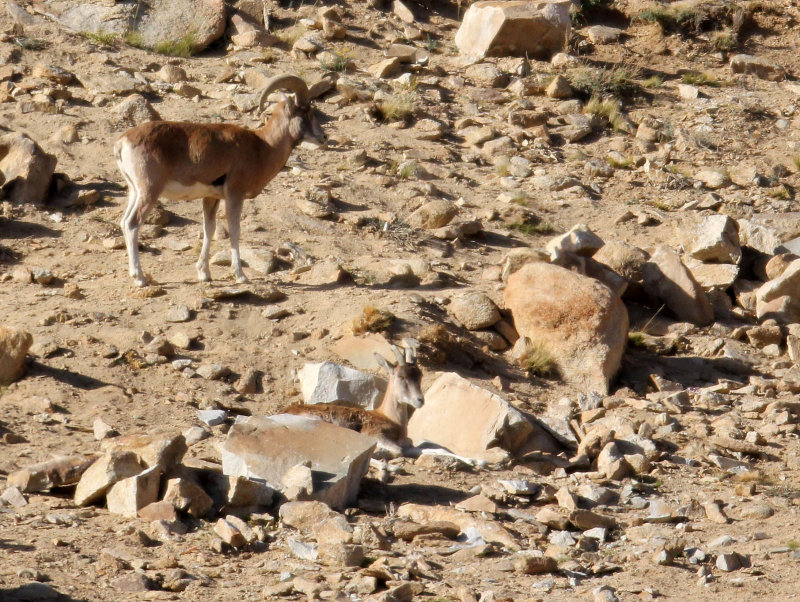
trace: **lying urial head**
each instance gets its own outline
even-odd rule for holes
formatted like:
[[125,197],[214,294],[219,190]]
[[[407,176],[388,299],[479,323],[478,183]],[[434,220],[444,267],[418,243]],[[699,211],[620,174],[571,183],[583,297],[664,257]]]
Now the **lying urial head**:
[[273,120],[279,118],[283,120],[286,125],[288,133],[293,141],[295,146],[301,142],[308,142],[318,147],[325,147],[327,143],[327,137],[319,122],[319,114],[311,104],[309,91],[304,82],[296,76],[285,75],[275,77],[270,81],[262,92],[259,101],[259,111],[263,112],[268,97],[274,90],[287,90],[293,93],[293,96],[284,95],[282,103],[273,113]]
[[424,398],[421,389],[421,381],[422,373],[416,363],[416,353],[414,342],[409,339],[404,339],[405,349],[392,345],[392,349],[398,361],[393,366],[382,356],[376,353],[374,356],[376,361],[389,375],[389,381],[383,402],[376,410],[397,423],[404,427],[407,423],[408,413],[407,406],[417,409],[423,406]]

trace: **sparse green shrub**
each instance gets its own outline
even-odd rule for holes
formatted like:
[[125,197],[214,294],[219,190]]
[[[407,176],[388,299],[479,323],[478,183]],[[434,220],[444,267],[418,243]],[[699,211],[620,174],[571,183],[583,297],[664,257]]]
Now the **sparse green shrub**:
[[579,67],[569,71],[566,76],[571,86],[581,98],[585,98],[614,96],[621,99],[633,97],[641,93],[641,87],[633,78],[632,72],[625,67],[603,68]]
[[522,361],[523,367],[530,376],[536,376],[542,378],[556,378],[560,375],[557,363],[554,357],[544,345],[538,342],[533,342],[528,349],[526,354]]
[[158,44],[152,49],[159,54],[180,57],[191,57],[196,51],[197,46],[196,41],[196,36],[194,32],[189,32],[177,40],[164,41]]
[[102,31],[96,32],[82,32],[81,35],[88,40],[100,45],[108,45],[108,46],[116,44],[120,39],[120,35],[116,33],[109,33]]

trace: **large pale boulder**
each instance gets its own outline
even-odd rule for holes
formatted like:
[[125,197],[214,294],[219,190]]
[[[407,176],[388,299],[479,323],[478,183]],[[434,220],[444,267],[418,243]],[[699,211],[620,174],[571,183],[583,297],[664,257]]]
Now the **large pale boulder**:
[[502,1],[489,0],[476,2],[469,7],[455,38],[460,54],[471,60],[478,60],[486,56],[526,55],[532,58],[548,59],[565,48],[570,32],[571,22],[569,9],[571,4],[570,0],[554,0],[524,1],[520,0]]
[[45,201],[57,160],[55,156],[44,152],[36,142],[25,134],[15,133],[10,133],[0,137],[0,182],[2,182],[2,189],[8,199],[13,202],[38,204]]
[[302,393],[305,403],[312,404],[339,402],[349,405],[373,409],[380,400],[386,388],[386,381],[375,375],[330,362],[308,363],[298,372]]
[[22,375],[26,353],[32,344],[33,340],[32,335],[27,332],[11,328],[0,326],[0,386],[7,386],[16,380]]
[[428,441],[443,447],[456,454],[467,457],[481,457],[490,447],[501,447],[512,452],[516,451],[533,431],[533,427],[521,413],[499,396],[477,386],[455,373],[445,373],[438,378],[425,393],[425,404],[414,412],[408,424],[408,436],[416,446]]
[[644,266],[644,285],[646,292],[658,302],[665,304],[674,315],[680,319],[699,325],[706,325],[713,321],[714,317],[713,308],[700,285],[681,261],[679,255],[669,247],[659,246],[650,259]]
[[763,225],[751,220],[741,219],[738,222],[740,243],[744,246],[746,246],[768,255],[773,255],[781,244],[779,233],[776,229]]
[[376,446],[374,438],[312,418],[283,414],[269,417],[238,417],[222,447],[223,474],[262,479],[275,490],[283,490],[282,480],[287,471],[300,464],[308,463],[312,471],[314,489],[310,494],[311,499],[323,502],[334,508],[343,508],[355,502],[361,481],[369,466],[370,457]]
[[225,31],[227,18],[224,0],[150,0],[146,3],[136,2],[119,3],[98,1],[77,3],[63,0],[45,0],[41,6],[64,27],[77,32],[124,34],[128,32],[138,33],[144,46],[154,48],[175,42],[190,41],[195,51],[201,50],[220,37]]
[[629,323],[627,311],[621,299],[606,286],[593,279],[555,265],[540,263],[528,263],[509,277],[505,293],[505,305],[512,313],[518,333],[545,347],[552,355],[565,381],[584,389],[607,393],[611,381],[619,368],[626,344]]

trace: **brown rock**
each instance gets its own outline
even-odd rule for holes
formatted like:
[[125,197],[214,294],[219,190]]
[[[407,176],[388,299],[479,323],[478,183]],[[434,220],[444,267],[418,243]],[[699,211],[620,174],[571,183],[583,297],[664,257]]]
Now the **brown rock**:
[[31,334],[21,330],[0,326],[0,386],[7,386],[19,378],[23,372],[26,353],[27,353],[33,342],[33,338]]
[[510,1],[500,1],[488,0],[473,3],[466,12],[455,38],[460,54],[475,60],[488,56],[525,55],[535,58],[549,59],[551,55],[564,50],[569,34],[571,25],[569,10],[570,2],[561,0],[527,1],[516,0]]
[[97,457],[75,456],[66,456],[43,463],[34,465],[11,473],[7,478],[7,485],[17,487],[24,493],[45,491],[52,488],[76,484],[80,479],[82,475],[95,461]]
[[187,512],[191,517],[199,518],[207,515],[213,509],[213,501],[209,495],[198,485],[188,480],[181,478],[175,478],[167,481],[166,490],[164,494],[163,500],[171,503],[175,508]]
[[106,451],[133,451],[147,467],[159,466],[163,473],[170,474],[177,467],[187,449],[185,440],[182,435],[178,435],[162,433],[154,434],[134,434],[101,441],[101,450]]
[[1,189],[9,200],[16,203],[29,203],[38,204],[45,201],[57,160],[55,156],[45,153],[36,142],[24,134],[10,133],[0,137],[0,180],[4,181]]
[[232,524],[224,518],[220,518],[215,524],[214,531],[223,541],[234,548],[238,548],[243,546],[247,543],[243,534]]
[[607,394],[612,379],[620,366],[622,355],[627,343],[628,321],[627,311],[620,298],[612,293],[610,289],[593,279],[554,265],[543,263],[527,263],[509,277],[505,293],[505,306],[511,311],[519,334],[539,343],[551,354],[565,380],[574,385]]
[[514,567],[516,571],[527,575],[536,575],[556,572],[558,569],[558,563],[555,558],[548,556],[536,556],[529,554],[519,554],[513,558]]
[[499,310],[495,304],[486,294],[479,291],[470,291],[465,293],[459,294],[453,297],[448,308],[459,321],[469,330],[478,330],[490,327],[497,323],[501,318]]
[[713,321],[714,317],[713,309],[702,288],[681,261],[677,253],[668,247],[660,246],[645,265],[643,270],[645,291],[650,295],[667,306],[674,315],[680,319],[699,325],[706,325]]

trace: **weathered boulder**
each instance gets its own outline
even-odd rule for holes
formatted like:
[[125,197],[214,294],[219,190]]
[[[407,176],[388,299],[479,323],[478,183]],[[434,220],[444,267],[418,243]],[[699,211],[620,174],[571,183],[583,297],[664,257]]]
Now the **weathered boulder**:
[[355,502],[361,480],[366,473],[371,455],[377,445],[375,439],[350,430],[307,417],[281,414],[269,417],[237,417],[222,448],[223,474],[260,478],[277,491],[282,489],[282,478],[288,470],[299,464],[308,463],[313,471],[314,489],[309,496],[314,500],[321,501],[334,508],[343,508]]
[[136,125],[148,121],[161,120],[160,116],[145,97],[139,94],[131,94],[114,107],[112,110],[122,118]]
[[386,381],[375,375],[330,362],[308,363],[298,372],[302,393],[305,403],[312,404],[338,402],[369,409],[373,409],[380,399],[386,388]]
[[729,263],[738,264],[742,257],[737,223],[727,215],[719,214],[704,217],[694,228],[686,228],[682,230],[684,245],[687,253],[696,259],[707,262]]
[[522,414],[499,396],[477,386],[455,373],[445,373],[438,378],[425,393],[425,404],[414,412],[408,424],[408,435],[416,446],[426,441],[439,445],[456,454],[468,457],[481,457],[490,447],[500,447],[513,452],[521,446],[534,429]]
[[310,531],[317,528],[328,520],[341,518],[344,519],[343,515],[333,510],[327,505],[321,502],[315,501],[295,501],[282,504],[279,510],[279,518],[286,525],[302,531]]
[[543,346],[552,356],[565,380],[584,389],[607,393],[611,381],[619,368],[626,344],[629,323],[627,311],[620,298],[604,285],[593,279],[554,265],[542,263],[528,263],[509,277],[505,293],[505,305],[512,312],[518,333]]
[[713,309],[702,288],[682,262],[677,253],[667,246],[659,246],[648,262],[644,265],[644,286],[647,293],[659,303],[664,303],[677,318],[699,325],[706,325],[713,321],[714,317]]
[[466,12],[455,38],[460,54],[471,60],[478,60],[487,56],[528,55],[532,58],[549,59],[551,55],[564,50],[570,33],[571,22],[569,10],[571,3],[567,0],[551,0],[529,1],[518,0],[506,1],[485,0],[473,3]]
[[57,160],[55,156],[44,152],[38,144],[25,134],[15,133],[10,133],[0,137],[0,179],[3,183],[0,188],[5,194],[6,198],[12,202],[37,204],[45,201]]
[[143,46],[157,48],[183,42],[190,43],[194,51],[202,50],[222,35],[226,27],[226,12],[224,0],[151,0],[147,3],[67,2],[60,0],[45,0],[42,8],[52,15],[63,27],[79,32],[124,34],[128,32],[139,33]]
[[99,499],[117,482],[141,473],[144,468],[134,452],[112,452],[106,454],[91,465],[81,477],[75,489],[74,498],[75,504],[80,506],[87,505]]
[[495,304],[485,293],[478,291],[470,291],[453,297],[449,306],[451,313],[469,330],[477,330],[490,327],[499,321],[501,317],[499,310]]
[[11,328],[0,326],[0,386],[7,386],[19,378],[23,373],[25,357],[33,342],[32,335],[27,332]]
[[473,513],[463,512],[452,507],[438,506],[429,506],[420,504],[408,503],[400,506],[397,510],[397,518],[405,519],[421,525],[432,524],[451,523],[457,526],[463,532],[473,529],[477,531],[484,540],[489,543],[495,543],[511,549],[519,549],[519,544],[511,533],[498,523],[494,521],[481,519]]
[[158,500],[161,471],[160,466],[153,466],[134,476],[120,480],[110,488],[106,497],[107,505],[109,512],[123,515],[130,518],[135,518],[140,509]]
[[458,206],[454,203],[450,201],[442,199],[437,199],[426,203],[410,214],[407,219],[408,224],[416,228],[427,229],[434,229],[442,227],[451,222],[454,217],[458,214],[459,210]]

